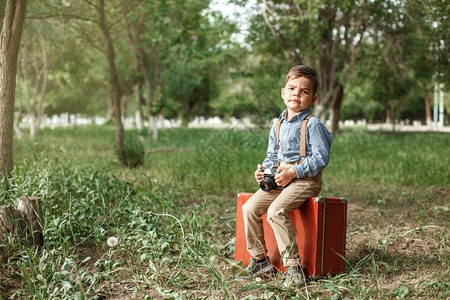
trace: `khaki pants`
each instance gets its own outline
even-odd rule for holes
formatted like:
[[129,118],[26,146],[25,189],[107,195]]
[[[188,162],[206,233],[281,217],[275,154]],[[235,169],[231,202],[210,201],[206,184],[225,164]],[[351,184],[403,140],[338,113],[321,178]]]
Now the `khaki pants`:
[[[284,266],[293,266],[300,265],[300,258],[298,248],[295,239],[295,231],[288,216],[289,212],[296,209],[306,200],[311,197],[318,195],[322,187],[322,177],[320,173],[316,176],[311,178],[307,177],[299,179],[293,179],[289,185],[283,189],[276,189],[266,192],[259,189],[242,207],[247,245],[247,249],[250,255],[256,258],[261,258],[265,256],[267,252],[264,237],[262,215],[267,212],[267,220],[273,229],[279,251],[283,259]],[[297,163],[287,163],[281,162],[281,166],[291,166]]]

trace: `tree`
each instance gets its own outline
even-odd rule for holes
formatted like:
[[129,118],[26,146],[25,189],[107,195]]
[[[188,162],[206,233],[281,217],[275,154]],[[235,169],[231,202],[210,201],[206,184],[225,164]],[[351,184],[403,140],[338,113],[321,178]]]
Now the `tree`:
[[[224,78],[223,74],[228,72],[227,66],[230,61],[228,47],[230,46],[229,38],[234,27],[215,16],[204,14],[209,8],[209,1],[195,0],[197,1],[174,1],[175,15],[171,22],[174,29],[169,50],[163,53],[159,52],[159,65],[161,69],[161,79],[164,84],[165,95],[167,99],[164,104],[169,104],[178,114],[184,126],[196,115],[207,115],[211,113],[210,101],[218,95],[219,86],[218,82]],[[181,30],[176,28],[184,28]]]
[[22,43],[22,51],[19,57],[24,92],[22,93],[24,99],[26,100],[29,124],[30,128],[30,138],[35,139],[39,131],[42,117],[44,110],[44,103],[47,91],[49,72],[48,44],[41,27],[37,27],[36,30],[30,30],[29,32],[34,34],[25,39],[26,43]]
[[[111,28],[119,22],[123,17],[122,13],[118,16],[112,16],[107,13],[110,11],[114,11],[114,9],[108,10],[106,9],[104,0],[100,0],[94,1],[84,0],[85,6],[77,7],[81,12],[88,13],[88,16],[80,14],[66,13],[65,16],[84,22],[95,25],[96,29],[100,29],[101,37],[100,41],[93,39],[90,35],[85,33],[84,36],[89,43],[96,49],[103,53],[108,63],[109,77],[109,87],[110,91],[108,115],[114,117],[116,129],[116,145],[119,158],[121,162],[126,162],[124,146],[124,131],[122,121],[122,105],[121,100],[122,96],[118,72],[116,62],[116,54],[114,42],[111,32]],[[129,10],[124,10],[126,14],[136,3],[132,1],[128,3]],[[110,2],[107,3],[112,6],[118,4]]]
[[143,127],[142,105],[141,96],[141,91],[140,68],[143,60],[142,53],[140,45],[141,41],[140,38],[142,31],[144,20],[144,15],[141,10],[137,10],[136,14],[130,13],[127,18],[130,19],[127,23],[128,31],[128,35],[133,55],[134,78],[133,87],[136,108],[135,109],[135,119],[136,127],[140,132]]
[[[372,16],[375,5],[373,1],[349,1],[343,0],[310,2],[302,0],[276,1],[263,0],[258,2],[261,7],[261,14],[256,15],[253,19],[250,39],[254,48],[262,53],[267,53],[273,57],[272,62],[274,61],[283,69],[282,73],[286,73],[288,66],[295,64],[309,64],[318,71],[319,81],[319,98],[315,105],[314,112],[323,122],[326,117],[326,107],[331,104],[331,131],[334,133],[338,131],[339,112],[346,83],[351,79],[353,67],[357,59],[356,55],[359,45],[371,35],[368,29],[374,20]],[[265,29],[260,24],[265,24]]]
[[[162,88],[163,84],[160,77],[160,65],[159,58],[161,49],[168,49],[171,38],[171,30],[170,18],[166,15],[175,11],[169,8],[172,2],[168,1],[154,1],[152,2],[143,2],[127,15],[127,24],[131,48],[133,54],[134,68],[134,89],[136,108],[136,124],[139,130],[139,120],[143,114],[141,108],[141,86],[144,85],[144,99],[148,122],[148,132],[156,141],[158,134],[156,119],[156,115],[161,114],[162,102]],[[150,22],[145,22],[145,20],[153,20]],[[156,106],[156,110],[151,108]]]
[[0,179],[4,177],[9,177],[13,167],[13,138],[14,108],[15,92],[17,65],[18,55],[25,15],[27,0],[8,0],[5,7],[0,38]]
[[[370,39],[366,40],[358,50],[357,57],[361,57],[360,63],[356,65],[356,76],[352,86],[358,86],[359,94],[358,102],[366,106],[366,118],[372,121],[373,115],[370,108],[380,108],[384,111],[384,115],[378,115],[377,120],[394,124],[395,119],[399,117],[406,119],[420,119],[424,121],[427,119],[427,111],[429,98],[433,91],[433,85],[436,74],[441,74],[439,80],[444,81],[448,74],[447,67],[449,61],[444,48],[448,45],[444,23],[448,20],[442,17],[442,2],[433,0],[424,2],[410,1],[405,1],[394,3],[388,1],[384,3],[382,9],[378,9],[372,14],[376,21],[372,23],[371,28],[377,34],[372,34]],[[442,47],[436,47],[437,43],[442,43]]]
[[[115,58],[115,51],[113,42],[111,36],[109,27],[106,20],[105,9],[105,0],[99,0],[98,5],[94,6],[97,10],[99,19],[98,23],[102,32],[103,36],[105,40],[106,48],[106,55],[108,62],[110,79],[109,77],[110,89],[110,98],[112,103],[114,103],[115,111],[116,135],[116,144],[119,156],[124,163],[126,160],[124,146],[124,131],[122,122],[121,105],[121,93],[118,74],[117,72]],[[89,1],[86,2],[90,3]]]

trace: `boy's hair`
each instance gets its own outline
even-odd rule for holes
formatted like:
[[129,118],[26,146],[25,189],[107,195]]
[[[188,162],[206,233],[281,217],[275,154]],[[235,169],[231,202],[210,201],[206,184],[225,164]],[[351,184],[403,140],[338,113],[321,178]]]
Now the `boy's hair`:
[[317,76],[315,70],[307,66],[303,65],[296,65],[290,69],[286,76],[285,85],[289,80],[294,78],[305,77],[309,79],[310,79],[313,84],[313,94],[315,95],[317,91],[318,85],[318,81]]

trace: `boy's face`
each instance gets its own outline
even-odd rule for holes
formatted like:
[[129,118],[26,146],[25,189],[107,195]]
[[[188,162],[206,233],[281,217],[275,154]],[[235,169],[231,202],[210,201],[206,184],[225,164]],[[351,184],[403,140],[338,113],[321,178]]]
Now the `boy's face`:
[[297,78],[292,78],[286,83],[285,87],[281,89],[281,95],[288,110],[288,118],[290,118],[301,111],[311,106],[317,99],[317,95],[313,95],[313,84],[309,78],[303,77],[299,77]]

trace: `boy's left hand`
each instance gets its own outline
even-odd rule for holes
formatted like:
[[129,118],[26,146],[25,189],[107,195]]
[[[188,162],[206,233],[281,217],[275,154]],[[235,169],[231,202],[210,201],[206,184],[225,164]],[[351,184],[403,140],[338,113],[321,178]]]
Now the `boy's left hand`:
[[291,182],[291,180],[297,177],[297,174],[295,170],[291,168],[286,167],[282,167],[280,166],[277,171],[280,173],[275,176],[275,180],[277,184],[277,185],[283,187],[287,185]]

